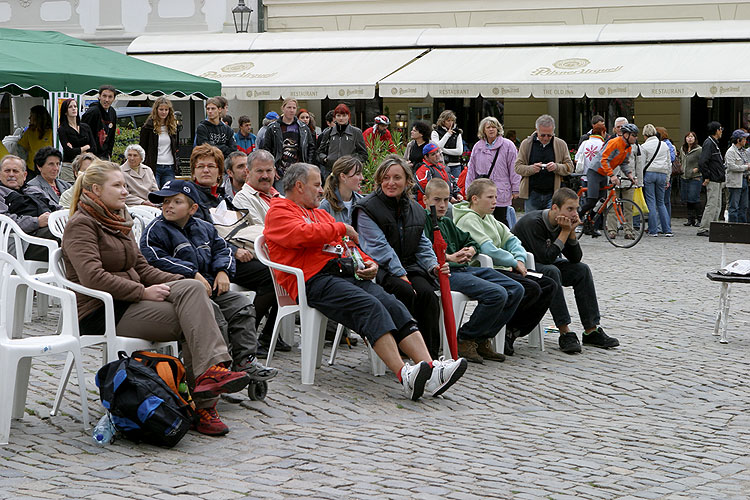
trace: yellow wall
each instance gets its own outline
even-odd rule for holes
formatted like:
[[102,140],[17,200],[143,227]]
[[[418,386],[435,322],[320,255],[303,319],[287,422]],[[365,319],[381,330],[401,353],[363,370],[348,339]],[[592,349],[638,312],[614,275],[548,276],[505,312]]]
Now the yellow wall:
[[526,99],[504,99],[504,122],[503,124],[505,131],[511,130],[515,130],[517,135],[517,139],[521,141],[531,134],[535,128],[535,121],[540,115],[548,113],[548,100],[531,97]]
[[[677,148],[682,144],[682,137],[689,131],[685,130],[681,130],[681,110],[679,98],[668,99],[654,98],[637,98],[635,101],[635,122],[641,132],[644,125],[649,124],[665,127],[669,134],[670,139]],[[643,138],[639,136],[639,143]]]

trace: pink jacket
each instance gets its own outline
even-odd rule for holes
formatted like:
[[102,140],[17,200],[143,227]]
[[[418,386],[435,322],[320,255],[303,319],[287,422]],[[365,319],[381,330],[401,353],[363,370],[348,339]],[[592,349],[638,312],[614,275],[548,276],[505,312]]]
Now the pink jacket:
[[500,148],[496,162],[490,178],[497,187],[497,196],[496,207],[506,207],[512,204],[512,195],[519,193],[521,177],[514,169],[517,153],[516,146],[509,140],[500,136],[491,147],[483,138],[474,145],[468,166],[466,180],[466,190],[470,186],[471,182],[479,176],[487,174],[491,167],[497,149]]

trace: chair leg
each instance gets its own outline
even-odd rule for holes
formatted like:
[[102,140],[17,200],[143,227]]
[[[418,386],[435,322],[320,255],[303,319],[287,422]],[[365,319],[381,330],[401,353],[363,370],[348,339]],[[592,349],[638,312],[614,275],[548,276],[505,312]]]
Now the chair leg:
[[329,360],[328,364],[330,366],[334,364],[338,348],[339,343],[344,332],[345,328],[342,324],[338,324],[336,335],[333,343]]
[[90,427],[87,394],[82,358],[80,349],[77,345],[73,353],[74,360],[76,367],[81,402],[82,416],[84,430],[88,430]]
[[370,344],[368,344],[368,348],[370,360],[372,371],[374,376],[384,376],[386,372],[387,368],[386,364],[382,360],[377,354]]
[[284,317],[281,328],[280,334],[283,340],[290,346],[294,346],[295,319],[295,315],[291,314]]
[[541,352],[545,352],[544,340],[543,336],[543,332],[541,324],[536,325],[534,329],[529,333],[528,338],[529,346],[535,348],[539,348]]
[[723,306],[721,314],[721,323],[720,332],[721,334],[720,339],[720,343],[727,344],[728,342],[726,335],[727,331],[728,316],[730,305],[730,288],[729,284],[726,284],[726,293],[724,299]]
[[317,336],[316,364],[316,369],[321,367],[322,362],[322,357],[325,341],[325,335],[327,324],[328,319],[324,315],[320,314],[321,318],[319,323],[316,325],[318,333]]
[[274,326],[270,345],[269,345],[267,358],[266,362],[266,366],[270,368],[274,352],[280,332],[280,327],[282,320],[284,317],[277,315]]
[[24,322],[29,324],[32,320],[32,315],[33,301],[34,291],[30,288],[27,287],[26,295],[26,299],[24,303],[25,307],[24,312]]
[[58,388],[50,415],[55,416],[58,411],[62,401],[63,395],[67,386],[75,360],[74,354],[70,351],[66,358],[66,362],[64,366]]
[[309,307],[304,310],[300,310],[301,338],[301,383],[304,385],[310,385],[314,384],[315,373],[318,350],[318,338],[320,335],[321,318],[326,318],[321,313]]
[[504,325],[499,332],[491,339],[491,343],[494,350],[499,353],[504,353],[504,347],[506,328]]
[[[25,412],[25,407],[31,362],[31,357],[25,357],[18,360],[15,376],[15,385],[14,396],[12,402],[12,419],[22,419]],[[0,403],[3,404],[7,404],[7,400]]]
[[713,336],[720,336],[720,329],[722,321],[722,314],[724,310],[724,306],[728,293],[728,289],[729,285],[726,283],[722,283],[721,286],[719,301],[719,306],[716,315]]
[[12,412],[12,405],[8,404],[14,397],[16,362],[18,361],[0,352],[0,401],[4,402],[0,406],[0,445],[8,444],[11,424]]

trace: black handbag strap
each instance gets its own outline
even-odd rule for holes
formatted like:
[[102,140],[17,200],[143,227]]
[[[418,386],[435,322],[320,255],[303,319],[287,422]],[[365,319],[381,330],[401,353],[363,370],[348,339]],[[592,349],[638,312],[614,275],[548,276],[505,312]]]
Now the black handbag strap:
[[501,145],[497,148],[491,167],[486,175],[487,175],[487,178],[490,178],[493,171],[495,167]]
[[654,154],[652,157],[647,163],[644,168],[643,171],[645,173],[652,163],[657,155],[661,145],[662,141],[660,140],[659,139],[658,144],[656,150],[655,149]]

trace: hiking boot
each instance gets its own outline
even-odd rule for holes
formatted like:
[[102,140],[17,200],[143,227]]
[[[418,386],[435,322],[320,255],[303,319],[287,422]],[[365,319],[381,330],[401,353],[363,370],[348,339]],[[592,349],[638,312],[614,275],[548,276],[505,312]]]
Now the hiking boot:
[[198,408],[196,411],[196,420],[193,427],[199,433],[211,436],[221,436],[225,435],[229,432],[229,428],[221,420],[214,407],[208,408]]
[[245,372],[249,376],[251,380],[262,381],[266,381],[272,379],[278,374],[278,370],[275,368],[267,367],[258,360],[256,356],[251,356],[238,364],[235,364],[234,370],[238,372]]
[[582,349],[576,334],[573,332],[566,332],[568,333],[561,334],[559,338],[559,346],[561,351],[568,354],[580,353]]
[[619,341],[615,338],[609,337],[600,326],[597,329],[588,334],[583,334],[583,344],[606,349],[619,346]]
[[199,398],[210,398],[217,397],[221,394],[238,392],[245,388],[251,380],[248,374],[244,372],[238,372],[232,371],[222,365],[218,364],[211,367],[195,380],[195,388],[193,392],[193,396]]
[[[290,352],[293,348],[288,344],[279,336],[276,344],[275,351],[284,352]],[[271,342],[271,336],[261,335],[258,339],[259,344],[267,350],[270,346]]]
[[458,355],[463,358],[470,362],[474,363],[478,363],[482,364],[484,360],[482,356],[478,354],[477,349],[477,344],[470,340],[458,340]]
[[456,360],[445,360],[442,355],[438,360],[433,360],[432,365],[432,373],[424,388],[426,392],[434,397],[441,395],[457,381],[464,373],[468,364],[467,360],[463,358]]
[[421,397],[424,392],[426,383],[431,377],[433,370],[425,360],[415,365],[405,364],[402,368],[400,374],[405,396],[413,401],[417,401]]
[[492,343],[490,339],[485,339],[478,343],[477,345],[476,351],[478,355],[485,359],[502,362],[505,360],[505,356],[501,353],[496,352],[493,348]]

